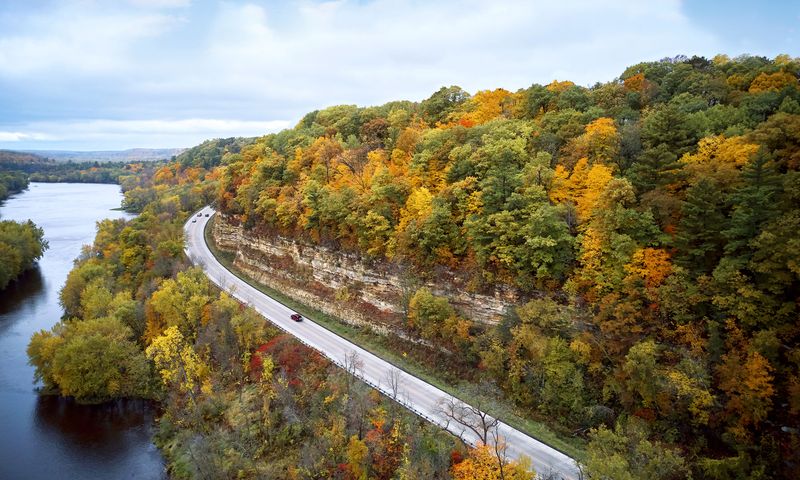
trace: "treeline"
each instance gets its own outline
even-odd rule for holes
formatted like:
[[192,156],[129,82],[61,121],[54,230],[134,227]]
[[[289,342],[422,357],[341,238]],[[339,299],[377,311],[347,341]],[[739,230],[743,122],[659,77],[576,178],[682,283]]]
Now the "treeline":
[[0,156],[0,172],[22,172],[28,175],[30,181],[36,182],[107,183],[119,183],[120,176],[127,175],[144,168],[142,163],[118,162],[99,162],[95,161],[79,162],[70,161],[60,162],[34,155],[28,156],[14,152],[9,152],[8,156]]
[[28,187],[28,178],[23,172],[13,171],[0,171],[0,202],[6,199],[13,194],[18,193],[24,190]]
[[26,222],[0,221],[0,292],[10,283],[26,270],[32,267],[37,260],[41,258],[48,245],[44,237],[44,231],[29,220]]
[[287,235],[413,266],[420,278],[448,270],[470,275],[475,291],[508,284],[532,300],[510,309],[503,323],[488,329],[459,316],[445,300],[421,288],[410,299],[407,329],[452,353],[436,356],[475,381],[494,381],[518,410],[549,421],[562,431],[587,436],[589,476],[600,478],[794,478],[800,475],[800,362],[798,308],[800,297],[800,96],[798,58],[720,57],[681,57],[633,65],[616,80],[586,88],[563,80],[511,92],[501,89],[470,94],[457,87],[443,88],[422,102],[394,102],[377,107],[338,106],[307,114],[295,128],[266,136],[223,157],[217,201],[222,213],[261,233]]
[[0,165],[11,163],[23,163],[43,161],[45,158],[39,155],[33,153],[4,150],[0,149]]
[[31,181],[38,182],[63,183],[104,183],[117,184],[121,176],[129,174],[136,164],[130,164],[123,162],[84,162],[74,163],[70,161],[65,163],[57,162],[33,166],[29,166],[30,173],[29,177]]
[[184,168],[177,162],[154,171],[143,170],[122,178],[126,205],[136,207],[140,214],[132,220],[105,220],[99,223],[95,242],[82,253],[59,295],[65,317],[54,328],[34,334],[27,350],[46,391],[71,396],[83,402],[97,402],[120,397],[156,398],[162,405],[156,441],[166,457],[171,478],[453,478],[457,479],[496,478],[501,468],[507,480],[533,480],[527,465],[510,462],[486,447],[470,451],[450,435],[412,415],[296,341],[268,326],[263,318],[212,286],[200,268],[191,268],[183,255],[183,223],[191,212],[212,200],[218,187],[216,173],[195,167]]

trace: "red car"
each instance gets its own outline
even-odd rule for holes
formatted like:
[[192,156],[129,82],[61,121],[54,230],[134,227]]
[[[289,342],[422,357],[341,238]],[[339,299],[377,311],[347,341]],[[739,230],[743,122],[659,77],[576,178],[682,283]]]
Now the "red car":
[[289,317],[293,320],[297,322],[299,322],[303,320],[303,318],[300,314],[296,313],[294,313]]

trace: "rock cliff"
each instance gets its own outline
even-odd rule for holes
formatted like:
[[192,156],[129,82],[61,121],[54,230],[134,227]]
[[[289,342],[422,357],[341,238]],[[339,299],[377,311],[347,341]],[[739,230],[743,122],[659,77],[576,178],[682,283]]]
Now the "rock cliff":
[[281,292],[296,300],[355,325],[368,325],[378,330],[391,329],[402,322],[405,316],[404,305],[417,288],[425,285],[436,295],[447,297],[457,312],[474,321],[492,324],[501,320],[508,307],[519,302],[519,293],[510,288],[498,288],[491,292],[470,292],[467,281],[452,272],[436,271],[436,281],[421,281],[400,264],[386,261],[368,261],[356,255],[317,245],[306,244],[291,238],[273,235],[259,235],[249,232],[219,213],[213,223],[213,236],[219,248],[235,253],[234,265],[253,278],[272,288]]

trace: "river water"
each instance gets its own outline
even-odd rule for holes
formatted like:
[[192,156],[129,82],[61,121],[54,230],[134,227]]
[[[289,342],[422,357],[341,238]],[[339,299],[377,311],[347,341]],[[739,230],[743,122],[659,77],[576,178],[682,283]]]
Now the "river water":
[[43,229],[50,246],[36,267],[0,293],[0,479],[156,479],[165,477],[163,459],[151,441],[155,411],[149,403],[135,400],[120,401],[94,406],[79,405],[67,399],[37,395],[33,378],[34,370],[27,362],[26,347],[33,332],[52,327],[60,318],[62,311],[58,301],[58,293],[83,245],[93,242],[96,220],[126,217],[127,213],[111,210],[120,206],[122,196],[117,185],[32,183],[29,189],[5,201],[0,207],[0,220],[32,220]]

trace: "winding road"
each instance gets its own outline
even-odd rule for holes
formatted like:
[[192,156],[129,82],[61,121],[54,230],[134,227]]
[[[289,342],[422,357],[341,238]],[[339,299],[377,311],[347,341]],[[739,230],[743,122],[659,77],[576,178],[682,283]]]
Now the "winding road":
[[[398,368],[331,331],[312,321],[293,322],[290,318],[292,310],[243,281],[217,261],[205,241],[204,232],[205,226],[215,212],[211,207],[205,207],[185,223],[186,243],[185,252],[192,261],[202,267],[211,281],[240,301],[251,306],[268,320],[380,391],[420,416],[462,438],[466,442],[473,445],[485,438],[491,446],[499,438],[506,449],[505,454],[511,458],[528,457],[539,475],[568,480],[576,480],[581,477],[576,462],[570,457],[506,424],[495,420],[436,387]],[[490,427],[488,436],[482,427]]]

